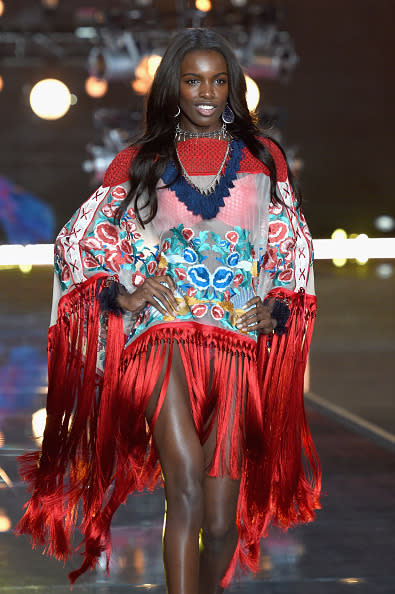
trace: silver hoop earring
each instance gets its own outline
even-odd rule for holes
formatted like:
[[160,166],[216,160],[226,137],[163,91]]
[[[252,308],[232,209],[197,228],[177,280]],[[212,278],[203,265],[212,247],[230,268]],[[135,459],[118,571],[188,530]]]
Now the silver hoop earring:
[[234,113],[228,103],[227,103],[222,114],[222,118],[223,122],[227,124],[231,124],[234,122],[235,118]]
[[179,116],[181,112],[180,108],[181,107],[177,106],[177,112],[174,116],[175,118]]

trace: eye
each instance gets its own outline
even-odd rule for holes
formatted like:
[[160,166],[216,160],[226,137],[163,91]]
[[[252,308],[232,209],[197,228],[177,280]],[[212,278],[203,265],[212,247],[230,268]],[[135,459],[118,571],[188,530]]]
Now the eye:
[[198,84],[200,82],[196,79],[188,79],[184,81],[187,85],[192,85],[190,86]]
[[216,84],[221,85],[223,85],[227,83],[227,79],[221,78],[215,80]]

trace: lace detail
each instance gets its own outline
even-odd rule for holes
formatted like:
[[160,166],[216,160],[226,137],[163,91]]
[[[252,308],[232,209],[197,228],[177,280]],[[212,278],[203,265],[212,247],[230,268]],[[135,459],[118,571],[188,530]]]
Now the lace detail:
[[170,184],[170,189],[175,192],[179,200],[185,204],[188,209],[196,215],[200,215],[204,219],[211,219],[216,216],[220,208],[225,205],[224,198],[230,195],[230,189],[234,187],[234,182],[236,179],[242,157],[242,150],[245,144],[240,140],[232,140],[230,146],[230,156],[226,165],[224,173],[214,191],[208,196],[204,196],[187,181],[183,175],[177,178],[177,170],[175,164],[171,161],[168,165],[162,177],[165,184]]

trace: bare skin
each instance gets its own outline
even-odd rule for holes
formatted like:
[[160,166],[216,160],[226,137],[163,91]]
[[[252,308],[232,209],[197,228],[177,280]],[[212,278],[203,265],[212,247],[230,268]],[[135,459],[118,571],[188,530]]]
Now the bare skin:
[[[168,390],[154,429],[153,437],[159,456],[165,483],[166,507],[164,538],[164,561],[168,594],[217,594],[223,591],[219,584],[232,558],[237,542],[236,513],[240,481],[224,477],[209,477],[205,470],[212,454],[213,442],[209,439],[202,446],[196,432],[189,403],[188,391],[181,358],[177,345],[173,345],[174,349]],[[228,74],[226,61],[221,54],[213,50],[197,50],[186,54],[181,65],[179,105],[181,110],[180,124],[183,129],[193,131],[214,131],[222,126],[221,116],[228,99]],[[123,294],[118,297],[119,305],[125,310],[138,313],[149,303],[162,312],[177,316],[177,303],[174,296],[176,286],[170,275],[148,279],[131,294]],[[264,305],[260,297],[254,297],[245,304],[246,313],[239,319],[238,327],[244,330],[256,330],[267,335],[274,330],[276,323],[270,316],[273,302]],[[146,413],[149,422],[155,410],[156,395],[152,394]],[[200,532],[203,548],[199,553],[199,536]]]

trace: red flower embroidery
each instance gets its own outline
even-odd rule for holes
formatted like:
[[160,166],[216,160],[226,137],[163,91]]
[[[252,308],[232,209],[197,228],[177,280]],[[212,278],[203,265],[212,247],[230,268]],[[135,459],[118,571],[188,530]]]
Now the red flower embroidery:
[[225,301],[230,301],[231,295],[230,296],[230,292],[231,291],[227,290],[223,293],[223,297]]
[[156,261],[152,261],[148,263],[147,268],[148,272],[151,274],[153,274],[157,267],[157,263]]
[[225,238],[229,241],[234,244],[238,242],[239,238],[239,234],[235,231],[229,231],[225,234]]
[[191,311],[194,316],[198,318],[200,318],[204,316],[206,314],[207,310],[207,305],[203,304],[196,304],[191,306]]
[[113,218],[116,213],[118,206],[116,205],[106,204],[101,210],[104,215],[109,218]]
[[115,199],[119,200],[123,200],[126,196],[127,193],[125,189],[121,186],[117,186],[112,190],[111,194]]
[[100,223],[96,228],[96,234],[101,241],[108,244],[114,245],[118,243],[119,237],[118,231],[115,226],[109,223]]
[[277,263],[277,253],[276,249],[272,248],[268,248],[263,261],[263,268],[266,270],[270,270],[276,267]]
[[141,286],[144,282],[146,278],[145,275],[144,275],[138,271],[132,275],[132,281],[135,286]]
[[130,243],[125,239],[123,240],[122,240],[120,244],[120,248],[121,252],[123,252],[128,255],[132,254],[132,247]]
[[218,320],[223,318],[224,316],[224,311],[222,307],[216,304],[211,309],[211,314],[214,319]]
[[80,246],[84,249],[89,250],[100,250],[102,249],[102,245],[100,241],[97,238],[93,237],[89,237],[85,239],[84,239],[80,242]]
[[280,253],[286,256],[286,260],[287,260],[291,261],[293,259],[293,255],[295,243],[295,239],[291,238],[287,238],[280,243],[279,247]]
[[275,221],[269,225],[269,241],[272,243],[277,243],[287,238],[288,234],[288,226],[284,222],[280,221]]
[[162,247],[162,251],[164,252],[168,250],[170,248],[170,244],[168,240],[167,240],[163,243]]
[[68,266],[66,265],[65,265],[62,270],[61,273],[61,280],[65,283],[69,281],[70,279],[70,271]]
[[182,234],[184,238],[188,241],[194,236],[194,231],[190,228],[186,228],[186,227],[182,230]]
[[83,262],[86,268],[91,269],[99,267],[99,264],[95,257],[94,258],[91,254],[87,254],[83,259]]
[[185,280],[187,276],[185,269],[181,268],[175,268],[174,271],[179,279],[181,280]]
[[112,271],[116,272],[120,272],[121,266],[123,259],[121,253],[119,249],[117,249],[106,253],[106,262]]
[[136,232],[133,234],[133,238],[137,240],[137,239],[141,239],[142,235],[140,234],[142,233]]
[[239,273],[234,276],[233,283],[236,287],[237,286],[243,281],[243,275],[240,273]]
[[292,279],[293,277],[293,273],[292,269],[288,268],[285,269],[285,270],[281,272],[278,276],[278,280],[285,283],[289,283]]
[[194,297],[196,294],[197,293],[197,289],[193,287],[190,287],[187,292],[187,295],[190,297]]

